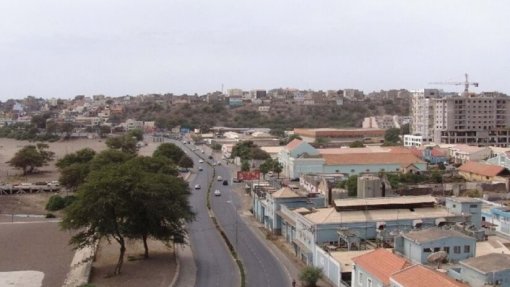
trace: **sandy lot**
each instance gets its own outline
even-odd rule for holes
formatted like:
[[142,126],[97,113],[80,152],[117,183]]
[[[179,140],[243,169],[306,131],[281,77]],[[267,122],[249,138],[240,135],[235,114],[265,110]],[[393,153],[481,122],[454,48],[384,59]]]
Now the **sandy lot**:
[[42,282],[42,287],[49,287],[62,286],[68,271],[74,252],[68,244],[70,237],[68,232],[61,231],[57,222],[41,221],[36,222],[16,223],[0,223],[0,272],[32,270],[44,273],[44,278]]
[[96,286],[111,286],[134,287],[143,286],[168,287],[172,281],[176,270],[176,266],[174,253],[172,249],[160,242],[152,240],[148,242],[150,259],[143,260],[143,248],[142,241],[128,241],[126,248],[126,254],[124,264],[120,275],[116,276],[110,276],[114,269],[119,256],[119,246],[116,241],[108,242],[103,239],[100,244],[92,270],[91,278],[90,282]]
[[40,168],[38,173],[27,176],[21,176],[22,172],[11,167],[6,162],[10,160],[16,152],[25,146],[37,143],[25,141],[19,141],[11,139],[0,138],[0,182],[14,183],[19,182],[33,182],[51,180],[58,180],[58,172],[55,166],[55,162],[67,154],[75,152],[86,147],[91,148],[96,151],[100,151],[106,149],[106,146],[104,140],[92,139],[85,139],[62,141],[51,143],[47,143],[49,146],[49,150],[55,152],[55,160],[48,165]]

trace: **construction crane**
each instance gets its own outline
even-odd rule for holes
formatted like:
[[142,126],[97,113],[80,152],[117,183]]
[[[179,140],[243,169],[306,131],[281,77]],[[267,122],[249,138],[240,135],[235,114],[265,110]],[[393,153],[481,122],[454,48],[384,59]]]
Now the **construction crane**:
[[469,76],[466,72],[465,74],[465,81],[463,82],[432,82],[428,84],[441,85],[464,85],[464,93],[467,94],[468,94],[469,90],[469,86],[479,87],[479,83],[477,82],[470,82],[469,80]]

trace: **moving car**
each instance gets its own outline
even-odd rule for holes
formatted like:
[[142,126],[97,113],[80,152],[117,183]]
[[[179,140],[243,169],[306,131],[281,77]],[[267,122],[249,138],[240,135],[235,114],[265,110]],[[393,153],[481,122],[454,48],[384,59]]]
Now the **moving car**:
[[215,196],[221,196],[221,194],[220,190],[215,190],[214,193]]
[[228,185],[228,180],[223,180],[223,185]]
[[199,163],[203,163],[205,162],[201,159],[200,158]]
[[220,176],[218,176],[217,179],[217,181],[222,181],[222,177]]
[[198,169],[199,171],[203,171],[203,167],[201,165]]
[[196,190],[201,189],[201,186],[198,184],[196,184],[195,187]]

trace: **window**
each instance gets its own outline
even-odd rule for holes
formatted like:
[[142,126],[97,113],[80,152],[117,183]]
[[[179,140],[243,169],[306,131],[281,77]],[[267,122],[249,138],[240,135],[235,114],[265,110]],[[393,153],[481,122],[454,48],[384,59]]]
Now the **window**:
[[433,251],[429,248],[424,248],[423,251],[425,253],[430,253]]
[[440,251],[440,247],[436,247],[435,249],[434,247],[434,252],[439,252]]
[[471,207],[469,208],[476,208],[479,206],[475,204],[473,204],[469,206]]
[[464,253],[470,253],[470,246],[469,245],[465,245],[464,248]]
[[454,246],[454,253],[456,254],[460,254],[461,252],[461,247],[459,246]]
[[359,285],[362,285],[363,283],[363,274],[360,270],[358,280]]
[[372,280],[371,279],[367,279],[367,285],[368,287],[372,287]]
[[450,247],[443,247],[443,249],[448,255],[450,251]]

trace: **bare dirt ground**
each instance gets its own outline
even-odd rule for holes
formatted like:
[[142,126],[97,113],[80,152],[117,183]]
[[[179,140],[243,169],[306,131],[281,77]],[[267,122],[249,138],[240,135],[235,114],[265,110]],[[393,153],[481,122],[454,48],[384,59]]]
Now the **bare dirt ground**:
[[158,241],[151,240],[148,242],[149,248],[149,259],[143,259],[143,248],[142,241],[129,241],[126,247],[127,249],[124,263],[121,274],[117,276],[111,276],[117,262],[119,253],[119,245],[116,241],[109,242],[102,240],[99,246],[95,261],[93,265],[91,277],[91,283],[98,287],[107,287],[120,286],[124,287],[155,286],[168,287],[172,281],[176,271],[176,263],[173,249]]

